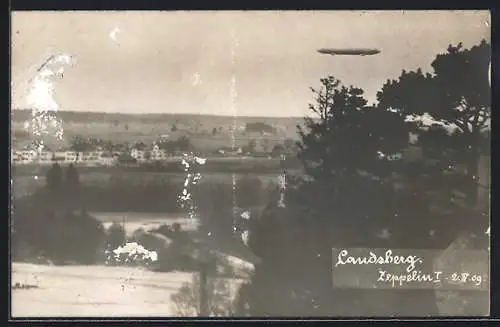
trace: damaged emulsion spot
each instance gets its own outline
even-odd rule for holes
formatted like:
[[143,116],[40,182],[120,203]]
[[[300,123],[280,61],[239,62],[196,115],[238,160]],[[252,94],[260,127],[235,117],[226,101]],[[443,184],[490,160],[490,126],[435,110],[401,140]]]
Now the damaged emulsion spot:
[[120,28],[116,27],[114,27],[114,29],[110,32],[109,37],[115,42],[119,45],[119,42],[116,37],[119,32],[121,32]]
[[[280,198],[278,203],[278,207],[284,208],[286,206],[285,203],[286,182],[286,172],[284,169],[282,173],[279,177],[279,182]],[[285,161],[286,158],[283,155],[280,160]]]
[[38,69],[37,74],[29,83],[30,88],[27,97],[27,103],[32,111],[30,121],[25,122],[25,127],[30,131],[33,137],[32,149],[39,154],[44,149],[47,139],[54,138],[58,141],[62,141],[64,131],[60,120],[56,115],[59,107],[54,98],[54,84],[56,79],[62,79],[64,75],[65,66],[73,67],[77,62],[72,56],[65,54],[51,55]]
[[184,183],[182,192],[178,198],[179,205],[184,209],[188,209],[188,214],[190,219],[194,219],[197,225],[199,224],[199,220],[196,212],[197,208],[193,198],[189,190],[190,185],[196,185],[201,179],[201,174],[198,172],[194,172],[193,168],[197,165],[203,165],[207,162],[205,158],[201,158],[190,153],[190,154],[185,153],[181,162],[183,166],[186,173],[186,177]]
[[[230,87],[231,105],[233,112],[233,123],[231,129],[231,145],[232,149],[236,149],[235,131],[237,124],[237,119],[238,113],[236,103],[237,94],[236,85],[236,73],[235,69],[236,63],[236,50],[238,43],[233,29],[231,32],[232,43],[231,50],[231,63],[233,70],[232,74]],[[238,210],[236,194],[237,183],[236,180],[236,175],[234,172],[232,175],[232,194],[233,216],[233,232],[236,233],[237,229],[237,218]]]
[[192,84],[193,86],[197,86],[202,84],[201,76],[197,71],[193,76],[193,80]]

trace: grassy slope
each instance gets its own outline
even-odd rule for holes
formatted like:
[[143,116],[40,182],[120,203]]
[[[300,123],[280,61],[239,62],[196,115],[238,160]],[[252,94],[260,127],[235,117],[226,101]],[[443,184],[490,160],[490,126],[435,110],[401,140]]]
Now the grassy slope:
[[[149,142],[164,134],[169,134],[173,139],[183,135],[188,135],[196,147],[203,148],[214,148],[232,145],[231,129],[234,123],[234,118],[229,116],[220,116],[185,114],[131,114],[80,112],[61,111],[56,114],[62,120],[66,142],[76,135],[98,137],[118,142],[141,140],[145,142]],[[303,118],[297,117],[237,117],[236,127],[241,128],[250,122],[264,122],[275,127],[279,130],[278,135],[266,137],[269,141],[271,147],[276,143],[282,143],[285,138],[297,139],[297,133],[296,124],[303,124]],[[17,141],[29,139],[29,134],[23,127],[25,122],[30,120],[31,111],[27,110],[12,110],[11,114],[12,132]],[[259,139],[261,135],[245,135],[240,132],[236,132],[236,142],[238,146],[246,145],[249,139]],[[212,132],[213,128],[223,129],[213,137]],[[178,128],[178,132],[171,132],[171,128],[175,124]]]

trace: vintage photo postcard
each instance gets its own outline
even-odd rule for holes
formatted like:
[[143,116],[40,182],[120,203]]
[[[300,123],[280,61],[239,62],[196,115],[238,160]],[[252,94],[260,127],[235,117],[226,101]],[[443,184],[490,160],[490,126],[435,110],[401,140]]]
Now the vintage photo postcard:
[[15,318],[68,317],[398,317],[489,316],[490,307],[490,166],[491,64],[490,15],[488,11],[268,11],[22,12],[12,12],[11,41],[11,316]]

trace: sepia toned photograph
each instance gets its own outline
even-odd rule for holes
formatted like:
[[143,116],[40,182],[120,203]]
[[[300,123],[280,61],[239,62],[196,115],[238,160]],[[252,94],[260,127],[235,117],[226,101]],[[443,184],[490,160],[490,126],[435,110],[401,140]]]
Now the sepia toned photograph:
[[15,11],[11,13],[10,288],[11,318],[194,317],[256,318],[310,317],[372,317],[377,318],[490,316],[491,17],[489,11],[399,11]]

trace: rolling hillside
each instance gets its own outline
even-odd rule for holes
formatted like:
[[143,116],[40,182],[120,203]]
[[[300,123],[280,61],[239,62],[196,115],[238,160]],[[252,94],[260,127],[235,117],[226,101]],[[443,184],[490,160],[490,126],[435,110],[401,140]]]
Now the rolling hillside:
[[[265,138],[269,143],[270,148],[277,143],[282,143],[286,139],[297,139],[297,124],[303,124],[304,120],[300,117],[238,117],[186,114],[132,114],[60,111],[56,114],[62,121],[62,126],[64,130],[64,146],[73,136],[93,137],[100,138],[116,142],[130,142],[141,141],[149,143],[163,135],[167,135],[174,139],[186,135],[201,147],[206,148],[214,148],[232,145],[233,140],[232,133],[233,127],[236,146],[246,145],[251,138],[257,140]],[[11,111],[11,127],[14,144],[32,139],[29,129],[24,128],[25,122],[30,121],[31,111],[18,109]],[[263,136],[257,132],[245,132],[246,123],[259,123],[259,121],[275,128],[276,133]]]

